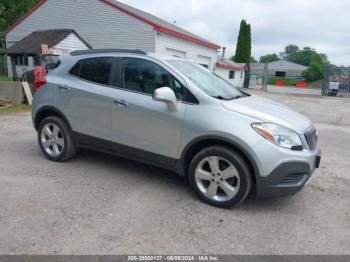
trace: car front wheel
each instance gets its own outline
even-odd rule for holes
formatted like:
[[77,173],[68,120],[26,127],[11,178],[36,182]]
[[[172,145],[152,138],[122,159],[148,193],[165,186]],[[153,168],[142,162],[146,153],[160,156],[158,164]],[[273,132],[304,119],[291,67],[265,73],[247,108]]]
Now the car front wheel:
[[189,181],[191,186],[195,191],[201,200],[208,204],[219,207],[226,208],[236,206],[243,202],[249,193],[251,189],[252,180],[251,176],[251,172],[245,159],[237,152],[228,148],[219,146],[207,148],[201,151],[195,156],[191,162],[189,170]]

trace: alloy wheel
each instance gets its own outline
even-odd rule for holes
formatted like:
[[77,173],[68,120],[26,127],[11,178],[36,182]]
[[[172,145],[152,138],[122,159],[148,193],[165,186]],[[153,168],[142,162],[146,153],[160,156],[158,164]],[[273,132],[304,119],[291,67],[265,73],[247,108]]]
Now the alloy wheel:
[[40,140],[42,145],[44,149],[47,154],[53,157],[57,157],[62,154],[62,153],[64,149],[64,139],[63,134],[59,126],[53,123],[48,123],[42,128],[41,133]]
[[230,200],[236,196],[239,190],[240,186],[240,178],[237,170],[233,164],[228,160],[222,157],[214,156],[210,156],[203,159],[198,165],[195,171],[195,180],[198,187],[201,192],[208,198],[212,200],[221,202]]

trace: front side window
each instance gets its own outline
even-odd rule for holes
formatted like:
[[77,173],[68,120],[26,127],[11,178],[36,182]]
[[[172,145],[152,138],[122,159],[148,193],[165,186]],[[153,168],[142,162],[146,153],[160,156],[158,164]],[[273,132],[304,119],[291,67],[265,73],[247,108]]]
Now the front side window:
[[69,73],[72,75],[88,81],[93,82],[98,84],[109,85],[110,79],[110,74],[113,62],[113,58],[109,57],[99,57],[97,58],[92,58],[80,60],[70,71]]
[[202,67],[191,62],[180,60],[169,60],[168,62],[187,77],[197,86],[203,91],[210,96],[215,98],[228,100],[235,99],[246,96],[246,94],[242,93],[228,82],[214,74]]
[[122,75],[122,87],[128,90],[146,94],[153,95],[155,90],[162,87],[168,87],[174,90],[175,93],[178,98],[181,98],[183,87],[180,82],[176,79],[162,67],[150,61],[142,59],[134,58],[123,58]]

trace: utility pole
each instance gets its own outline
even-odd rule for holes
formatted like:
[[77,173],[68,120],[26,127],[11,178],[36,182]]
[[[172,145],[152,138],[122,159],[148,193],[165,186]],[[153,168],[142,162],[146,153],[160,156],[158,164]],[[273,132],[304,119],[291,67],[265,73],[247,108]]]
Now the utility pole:
[[322,88],[321,92],[322,96],[326,96],[327,95],[327,91],[329,86],[329,76],[330,78],[329,73],[330,75],[329,71],[329,67],[327,63],[326,65],[324,79],[323,81]]

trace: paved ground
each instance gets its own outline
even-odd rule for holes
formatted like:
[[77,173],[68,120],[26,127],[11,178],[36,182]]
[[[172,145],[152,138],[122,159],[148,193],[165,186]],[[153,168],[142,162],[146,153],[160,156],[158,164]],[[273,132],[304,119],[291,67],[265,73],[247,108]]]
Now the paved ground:
[[[281,87],[273,85],[268,85],[268,87],[267,89],[269,93],[276,94],[289,94],[307,96],[320,96],[321,94],[321,90],[316,88],[304,88],[286,87]],[[261,87],[260,85],[255,88],[257,89],[261,89]]]
[[230,254],[350,254],[350,99],[328,98],[306,95],[264,94],[258,91],[250,91],[283,103],[307,115],[315,121],[321,135],[320,146],[323,150],[323,161],[312,184],[297,196],[277,199],[259,200],[251,198],[238,209],[222,210],[201,204],[191,192],[184,180],[166,171],[97,153],[83,151],[72,161],[62,164],[46,161],[39,150],[28,113],[5,115],[0,116],[0,254],[166,254],[201,254],[205,253]]

